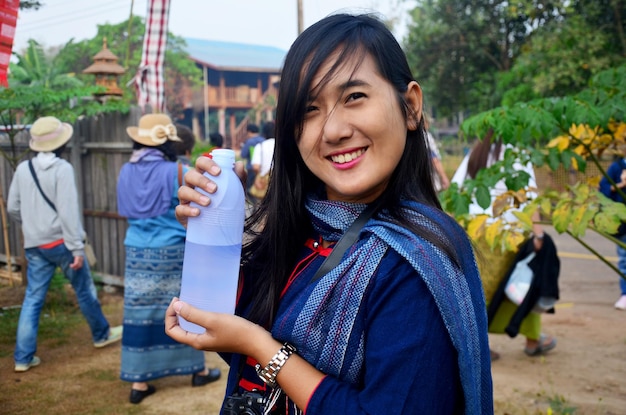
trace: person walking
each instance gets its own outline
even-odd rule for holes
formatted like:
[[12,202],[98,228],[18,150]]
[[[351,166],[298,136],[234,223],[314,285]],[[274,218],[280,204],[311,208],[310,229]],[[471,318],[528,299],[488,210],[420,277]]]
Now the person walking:
[[[172,338],[198,348],[222,352],[231,368],[221,413],[258,413],[324,415],[347,414],[493,414],[492,384],[484,296],[469,237],[456,221],[442,210],[433,185],[431,161],[425,135],[421,87],[413,78],[403,50],[384,23],[370,15],[334,14],[314,24],[297,37],[285,58],[278,95],[272,182],[264,199],[246,222],[236,315],[205,312],[174,298],[166,314],[166,331]],[[189,203],[210,204],[194,187],[214,193],[216,184],[201,173],[217,174],[218,165],[204,157],[186,175],[186,185],[179,189],[180,202],[175,211],[181,223],[200,212]],[[178,325],[179,316],[207,328],[205,334],[189,334]]]
[[[620,144],[619,149],[621,156],[610,165],[606,173],[611,180],[610,182],[605,176],[600,180],[599,190],[607,197],[616,202],[622,203],[626,203],[626,196],[624,196],[626,191],[626,144]],[[625,311],[626,309],[626,280],[621,276],[619,281],[620,295],[614,305],[615,309]],[[626,275],[626,249],[620,245],[616,245],[616,249],[618,257],[618,267],[621,273]],[[622,224],[616,236],[621,242],[626,243],[626,224]]]
[[[453,176],[451,182],[456,184],[461,188],[466,180],[476,178],[478,172],[502,160],[507,148],[514,149],[511,145],[506,145],[490,130],[488,134],[476,143],[468,154],[464,158]],[[525,315],[517,330],[526,338],[524,352],[527,356],[538,356],[543,355],[556,347],[557,343],[556,337],[542,333],[541,314],[533,309]],[[507,328],[517,311],[518,306],[508,299],[504,298],[499,304],[492,304],[497,307],[489,327],[489,332],[500,334],[507,332]],[[481,270],[486,281],[492,281],[501,282],[510,267],[512,261],[505,259],[516,252],[501,254],[496,253],[497,257],[483,264],[484,270]],[[481,207],[477,200],[473,200],[469,207],[469,214],[474,215],[487,215],[492,218],[494,214],[493,206],[499,196],[509,191],[503,178],[496,183],[490,191],[491,203],[487,208]],[[531,234],[525,235],[526,241],[534,252],[538,253],[543,249],[546,241],[544,229],[539,222],[540,218],[539,213],[535,212],[532,218],[533,222]],[[531,192],[537,187],[533,165],[516,162],[513,166],[515,170],[524,172],[529,178],[527,188]],[[513,212],[524,209],[522,205],[504,211],[501,218],[508,223],[514,223],[520,221]],[[549,268],[552,274],[548,278],[558,278],[559,266]],[[495,350],[491,351],[492,360],[496,360],[501,356]],[[553,248],[554,243],[550,242],[550,247],[545,247],[546,251]],[[492,298],[487,298],[487,303],[491,302]],[[487,293],[492,289],[485,289]],[[499,275],[490,275],[497,272]]]
[[255,175],[255,179],[252,186],[248,190],[253,197],[257,204],[265,195],[269,184],[271,167],[272,167],[275,143],[275,122],[269,121],[263,125],[263,136],[267,138],[257,145],[256,144],[251,162],[252,169]]
[[177,136],[181,139],[178,141],[172,142],[175,151],[177,155],[177,161],[186,167],[190,167],[192,164],[191,159],[193,150],[195,146],[196,140],[195,136],[192,130],[188,127],[184,125],[180,124],[176,124]]
[[111,327],[102,311],[84,250],[85,232],[82,226],[74,170],[70,163],[60,157],[73,134],[72,126],[54,117],[46,116],[36,120],[31,127],[29,148],[36,153],[35,157],[19,164],[11,181],[7,204],[7,211],[11,218],[21,224],[24,240],[24,250],[27,263],[27,285],[18,323],[14,356],[15,372],[25,372],[41,363],[41,359],[35,355],[40,316],[51,281],[58,266],[73,287],[80,309],[90,328],[94,347],[101,348],[121,340],[122,326]]
[[252,159],[256,145],[264,141],[266,137],[259,134],[259,127],[255,124],[251,123],[247,125],[247,138],[242,147],[240,153],[240,157],[244,160],[247,173],[247,180],[245,190],[248,197],[253,204],[257,202],[256,198],[250,194],[249,190],[253,184],[256,176],[256,174],[252,167]]
[[149,381],[167,376],[192,374],[191,386],[203,386],[220,378],[220,369],[209,369],[205,367],[204,353],[174,340],[165,335],[164,328],[165,311],[172,296],[179,294],[180,290],[186,230],[176,221],[173,208],[178,204],[177,191],[180,164],[172,144],[179,141],[176,128],[166,114],[148,114],[141,117],[138,126],[127,127],[127,132],[133,142],[133,152],[129,161],[123,165],[118,178],[117,193],[118,213],[128,219],[128,227],[125,238],[124,313],[124,334],[122,340],[121,367],[120,379],[132,383],[129,401],[136,405],[157,390]]

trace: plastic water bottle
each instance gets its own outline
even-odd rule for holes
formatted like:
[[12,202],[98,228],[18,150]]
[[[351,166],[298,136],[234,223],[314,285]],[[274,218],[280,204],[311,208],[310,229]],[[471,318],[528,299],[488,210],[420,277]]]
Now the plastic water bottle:
[[[200,209],[200,216],[188,218],[182,277],[180,299],[202,310],[234,314],[238,283],[245,212],[245,198],[242,183],[234,171],[235,155],[234,151],[229,149],[217,149],[212,151],[213,160],[221,167],[221,173],[216,177],[204,174],[218,185],[215,194],[209,194],[198,188],[196,190],[210,197],[211,203],[206,208],[191,202],[191,205]],[[205,329],[180,317],[179,322],[182,328],[192,333],[203,333]]]

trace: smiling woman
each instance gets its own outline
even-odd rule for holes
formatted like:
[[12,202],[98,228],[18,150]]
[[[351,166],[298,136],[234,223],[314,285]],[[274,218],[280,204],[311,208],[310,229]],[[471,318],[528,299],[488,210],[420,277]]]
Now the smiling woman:
[[[305,162],[310,171],[325,183],[328,200],[368,203],[373,201],[382,194],[404,152],[408,129],[416,130],[421,113],[421,90],[416,81],[410,81],[402,101],[397,99],[393,86],[380,75],[375,60],[363,50],[358,54],[342,59],[338,54],[329,57],[311,83],[315,86],[311,94],[298,145],[301,154],[306,154]],[[411,118],[405,119],[399,106],[405,102]],[[344,63],[334,70],[333,65],[338,61]],[[325,80],[326,75],[334,72],[333,76]]]
[[[231,368],[223,414],[239,404],[263,407],[271,414],[353,414],[380,413],[493,414],[491,375],[484,298],[471,246],[465,232],[439,206],[431,176],[430,156],[425,139],[420,87],[412,76],[402,49],[384,24],[372,16],[340,14],[327,17],[300,34],[287,55],[282,72],[276,118],[276,139],[272,177],[266,196],[247,222],[241,269],[240,293],[235,316],[203,312],[174,298],[166,314],[166,332],[175,339],[200,349],[225,352]],[[180,188],[176,214],[181,223],[200,213],[190,202],[206,205],[211,202],[194,190],[195,185],[213,194],[216,184],[202,173],[220,174],[212,160],[202,158],[185,177],[186,185]],[[178,324],[179,315],[208,329],[202,336],[186,333]]]

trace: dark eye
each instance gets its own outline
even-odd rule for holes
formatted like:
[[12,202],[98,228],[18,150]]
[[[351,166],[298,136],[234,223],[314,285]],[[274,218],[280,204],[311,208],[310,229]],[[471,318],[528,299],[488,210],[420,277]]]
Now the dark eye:
[[353,92],[355,93],[350,93],[347,97],[346,102],[353,101],[366,96],[364,93],[358,92]]
[[306,107],[305,112],[308,113],[315,111],[319,108],[318,107],[311,105],[310,105]]

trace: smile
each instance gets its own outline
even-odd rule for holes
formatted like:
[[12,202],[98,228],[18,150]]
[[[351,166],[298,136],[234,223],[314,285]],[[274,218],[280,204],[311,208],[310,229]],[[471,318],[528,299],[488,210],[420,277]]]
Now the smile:
[[334,163],[341,164],[347,163],[352,161],[361,156],[366,150],[364,149],[361,149],[348,153],[341,154],[330,156],[330,158]]

